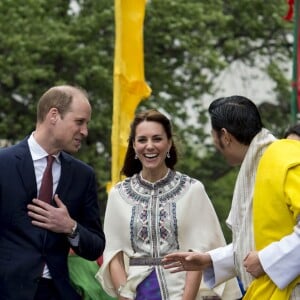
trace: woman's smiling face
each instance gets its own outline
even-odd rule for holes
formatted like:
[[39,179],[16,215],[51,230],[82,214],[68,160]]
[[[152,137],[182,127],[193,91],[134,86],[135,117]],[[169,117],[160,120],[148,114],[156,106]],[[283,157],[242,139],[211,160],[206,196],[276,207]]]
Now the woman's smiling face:
[[143,167],[143,170],[148,169],[153,171],[157,171],[162,168],[166,168],[165,160],[167,153],[170,149],[172,144],[171,140],[169,140],[163,127],[160,123],[152,121],[144,121],[137,125],[135,134],[135,138],[133,142],[133,147]]

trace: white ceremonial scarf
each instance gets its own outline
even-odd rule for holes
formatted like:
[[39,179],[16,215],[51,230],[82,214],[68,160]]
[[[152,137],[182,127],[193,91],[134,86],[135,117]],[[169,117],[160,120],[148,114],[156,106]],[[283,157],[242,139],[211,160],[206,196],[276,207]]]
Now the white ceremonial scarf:
[[253,139],[248,149],[239,171],[235,185],[230,213],[226,221],[227,225],[232,229],[232,239],[236,272],[239,276],[245,288],[245,290],[253,279],[251,275],[247,273],[243,265],[243,260],[250,251],[255,249],[253,231],[252,208],[255,179],[257,169],[260,158],[268,146],[276,139],[268,130],[263,128]]

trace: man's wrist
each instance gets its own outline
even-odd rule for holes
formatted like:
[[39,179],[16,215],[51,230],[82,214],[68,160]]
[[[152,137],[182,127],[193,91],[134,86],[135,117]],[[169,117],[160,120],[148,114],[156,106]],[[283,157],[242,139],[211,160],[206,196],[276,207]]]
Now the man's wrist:
[[75,220],[73,227],[71,228],[71,232],[67,234],[68,238],[75,238],[77,236],[78,232],[77,222]]
[[205,268],[210,268],[214,265],[213,264],[212,258],[210,254],[206,252],[205,255],[206,259],[205,260]]

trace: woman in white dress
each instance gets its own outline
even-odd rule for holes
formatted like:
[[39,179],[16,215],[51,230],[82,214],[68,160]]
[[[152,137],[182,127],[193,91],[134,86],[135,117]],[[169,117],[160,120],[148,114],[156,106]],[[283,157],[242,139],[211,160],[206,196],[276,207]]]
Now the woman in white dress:
[[204,299],[205,295],[210,296],[215,295],[217,299],[239,299],[240,291],[236,280],[232,280],[219,286],[212,292],[201,285],[201,272],[190,271],[173,274],[168,270],[164,269],[161,262],[162,257],[171,252],[187,250],[207,251],[226,244],[217,216],[201,182],[173,169],[177,161],[177,152],[173,140],[171,123],[167,117],[156,110],[149,110],[136,115],[132,125],[126,155],[122,172],[127,178],[112,188],[109,194],[104,222],[104,230],[107,242],[104,254],[103,264],[96,276],[107,293],[120,299],[151,300],[185,300]]

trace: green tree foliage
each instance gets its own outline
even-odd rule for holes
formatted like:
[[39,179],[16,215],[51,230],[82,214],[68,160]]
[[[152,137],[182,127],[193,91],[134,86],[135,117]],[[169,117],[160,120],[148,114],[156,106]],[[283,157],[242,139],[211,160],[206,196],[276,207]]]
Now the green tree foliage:
[[[289,120],[290,86],[289,81],[286,77],[287,69],[292,57],[292,24],[282,20],[288,8],[285,1],[261,1],[253,0],[231,1],[169,1],[151,0],[148,5],[145,23],[145,42],[146,76],[153,90],[150,101],[143,102],[143,106],[158,107],[170,113],[180,140],[180,146],[182,157],[178,165],[181,170],[203,181],[214,204],[224,227],[224,221],[230,207],[232,193],[237,171],[229,167],[211,145],[213,141],[208,137],[206,107],[202,97],[209,95],[212,100],[219,87],[214,85],[214,80],[223,70],[234,62],[238,62],[265,72],[274,83],[276,99],[265,99],[260,108],[265,126],[269,128],[280,137],[283,129],[287,127]],[[230,241],[230,235],[226,229],[226,238]]]
[[31,0],[27,1],[13,0],[2,0],[0,4],[0,65],[1,69],[0,78],[0,88],[1,98],[0,105],[1,121],[0,126],[1,138],[10,140],[12,144],[34,129],[36,104],[41,94],[50,87],[54,85],[67,83],[82,86],[88,91],[93,108],[93,120],[90,127],[88,140],[79,156],[96,168],[102,188],[109,177],[110,130],[111,126],[112,102],[112,74],[114,43],[114,26],[113,7],[111,1],[82,1],[78,10],[72,10],[68,1]]
[[[238,61],[249,66],[261,69],[275,82],[276,97],[271,105],[268,98],[261,108],[265,124],[280,135],[289,118],[290,85],[286,75],[286,67],[292,59],[292,24],[283,20],[287,8],[286,1],[236,0],[210,1],[188,0],[149,0],[147,4],[144,31],[145,68],[146,78],[153,91],[149,99],[141,103],[139,109],[155,107],[167,113],[173,121],[181,154],[179,169],[203,181],[217,209],[220,219],[223,221],[229,208],[235,173],[214,150],[209,134],[209,128],[204,97],[213,99],[218,87],[214,80],[225,68]],[[33,130],[35,121],[35,108],[39,96],[52,85],[67,83],[82,86],[88,91],[93,108],[93,116],[87,141],[78,155],[96,169],[100,184],[101,199],[106,199],[105,188],[106,182],[110,179],[112,99],[114,43],[114,3],[110,0],[93,1],[89,0],[66,1],[56,0],[1,0],[0,5],[0,114],[1,118],[0,127],[1,138],[10,140],[13,144]]]

